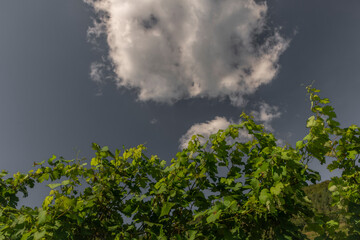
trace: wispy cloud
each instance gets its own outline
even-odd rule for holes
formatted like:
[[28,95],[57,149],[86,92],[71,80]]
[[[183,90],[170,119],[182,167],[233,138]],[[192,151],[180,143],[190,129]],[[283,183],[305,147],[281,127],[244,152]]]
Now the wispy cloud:
[[158,120],[156,118],[152,118],[154,119],[151,119],[150,124],[152,124],[153,125],[158,123]]
[[280,112],[278,107],[276,106],[270,106],[269,104],[265,103],[261,103],[258,111],[253,111],[252,110],[251,115],[255,117],[253,118],[257,121],[259,121],[263,123],[266,130],[271,131],[273,131],[273,129],[271,125],[272,120],[280,117],[281,116],[281,112]]
[[98,83],[101,83],[104,79],[103,80],[104,76],[103,72],[105,65],[103,63],[97,62],[93,62],[90,66],[90,76],[92,80]]
[[[179,141],[180,143],[179,148],[182,149],[187,147],[188,143],[193,135],[201,134],[204,138],[200,138],[200,142],[203,143],[210,137],[210,135],[218,132],[218,130],[222,130],[226,129],[229,125],[234,124],[239,124],[242,120],[235,121],[222,117],[217,116],[215,119],[208,121],[204,123],[197,123],[190,127],[188,131],[181,137]],[[281,113],[277,106],[271,106],[266,103],[261,103],[258,110],[250,112],[253,117],[255,121],[264,125],[265,129],[269,131],[273,131],[271,124],[273,120],[280,117]],[[239,130],[239,136],[235,141],[247,141],[252,137],[244,130]]]
[[138,90],[138,99],[144,101],[150,100],[171,103],[181,99],[195,97],[223,98],[228,96],[233,105],[243,105],[245,95],[253,93],[260,85],[269,83],[277,74],[279,57],[288,45],[288,41],[279,35],[275,29],[269,36],[258,41],[257,36],[262,33],[266,25],[266,19],[267,7],[265,3],[257,3],[253,0],[234,0],[218,1],[200,0],[196,1],[190,0],[175,1],[163,0],[83,0],[94,7],[97,17],[92,28],[88,32],[89,37],[98,37],[106,33],[109,50],[108,56],[117,77],[116,82],[119,87],[134,88]]

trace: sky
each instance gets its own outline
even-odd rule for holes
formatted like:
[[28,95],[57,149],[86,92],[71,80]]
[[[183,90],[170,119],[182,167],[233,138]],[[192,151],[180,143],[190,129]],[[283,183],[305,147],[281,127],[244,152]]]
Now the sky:
[[[314,87],[321,89],[321,95],[330,98],[342,125],[359,124],[360,116],[357,93],[360,86],[360,14],[360,2],[356,0],[289,0],[254,1],[250,0],[185,0],[179,1],[157,0],[89,0],[35,1],[5,0],[0,2],[0,168],[13,173],[19,171],[24,172],[30,170],[33,164],[49,158],[54,154],[69,159],[92,156],[91,143],[95,142],[111,149],[136,146],[143,143],[148,147],[147,155],[156,154],[162,159],[170,161],[192,135],[198,133],[207,136],[218,129],[240,121],[239,116],[243,111],[253,114],[255,118],[284,143],[293,144],[306,135],[305,121],[311,114],[305,87],[314,82]],[[314,162],[313,167],[321,172],[324,180],[332,176]]]

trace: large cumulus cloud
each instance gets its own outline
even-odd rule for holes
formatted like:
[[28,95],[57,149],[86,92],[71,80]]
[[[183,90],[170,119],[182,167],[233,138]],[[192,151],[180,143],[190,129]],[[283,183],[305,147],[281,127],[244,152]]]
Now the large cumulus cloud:
[[[138,98],[143,101],[150,100],[170,103],[181,99],[195,97],[228,97],[234,105],[242,105],[244,95],[253,93],[259,86],[270,82],[277,74],[279,57],[289,43],[275,31],[258,41],[257,37],[262,33],[266,25],[266,19],[267,7],[265,3],[257,3],[253,0],[183,0],[179,1],[161,0],[83,0],[95,8],[97,15],[92,28],[88,30],[89,37],[98,37],[105,34],[109,49],[108,58],[113,66],[117,77],[116,84],[120,87],[134,88],[138,90]],[[99,77],[95,74],[97,82]]]

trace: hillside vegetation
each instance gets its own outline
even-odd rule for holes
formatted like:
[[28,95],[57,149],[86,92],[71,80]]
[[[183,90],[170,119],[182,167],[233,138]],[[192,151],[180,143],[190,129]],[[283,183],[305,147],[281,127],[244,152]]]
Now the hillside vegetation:
[[310,185],[308,186],[303,188],[303,189],[305,193],[311,201],[312,202],[311,206],[315,208],[317,212],[325,214],[329,216],[337,211],[337,208],[331,206],[332,198],[331,193],[328,189],[328,186],[330,182],[329,180],[316,184]]

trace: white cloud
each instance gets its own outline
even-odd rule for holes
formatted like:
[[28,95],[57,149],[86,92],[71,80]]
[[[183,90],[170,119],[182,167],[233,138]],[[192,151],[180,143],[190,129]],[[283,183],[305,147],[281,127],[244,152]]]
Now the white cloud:
[[90,76],[92,80],[98,83],[100,83],[103,81],[104,73],[103,75],[103,70],[105,66],[103,63],[95,62],[93,62],[90,66]]
[[[219,130],[223,130],[227,128],[229,125],[233,124],[237,124],[241,121],[235,122],[231,120],[232,119],[228,120],[224,117],[221,117],[217,116],[215,119],[208,121],[204,123],[199,123],[195,124],[192,126],[190,128],[179,140],[180,144],[179,148],[181,149],[186,148],[193,135],[201,134],[204,138],[199,138],[200,142],[203,144],[207,141],[211,134],[217,133]],[[234,140],[238,141],[246,141],[250,139],[252,137],[244,130],[239,129],[239,135],[237,139]],[[226,139],[229,143],[235,141],[232,139]]]
[[150,124],[154,125],[155,124],[159,121],[155,118],[153,118],[150,122]]
[[[199,134],[205,137],[199,139],[202,144],[209,138],[211,134],[217,133],[219,129],[225,130],[230,124],[240,124],[241,120],[235,121],[226,119],[225,117],[221,117],[217,116],[215,119],[208,121],[204,123],[197,123],[190,127],[190,128],[179,140],[180,144],[179,148],[181,149],[186,148],[188,143],[193,135]],[[273,131],[271,124],[271,120],[278,118],[281,114],[277,106],[271,106],[266,103],[260,103],[258,111],[252,111],[251,114],[256,122],[263,124],[267,131]],[[244,130],[239,130],[239,136],[235,141],[247,141],[251,139],[251,136]]]
[[170,103],[184,98],[199,97],[219,98],[228,97],[234,105],[242,105],[244,101],[244,95],[253,93],[261,85],[269,83],[276,75],[279,67],[277,63],[280,55],[288,47],[288,41],[282,38],[275,30],[273,35],[264,39],[263,44],[255,44],[255,36],[261,33],[265,28],[267,7],[265,3],[257,3],[253,0],[183,0],[179,1],[157,0],[84,0],[94,8],[98,16],[97,20],[88,32],[89,37],[100,37],[105,31],[109,48],[109,58],[114,68],[117,86],[138,89],[138,98],[143,101],[151,100]]
[[279,110],[277,106],[270,106],[269,104],[265,103],[261,103],[259,109],[260,107],[259,111],[253,111],[252,110],[251,115],[255,117],[253,118],[257,121],[259,121],[263,123],[265,127],[265,129],[269,131],[273,131],[273,129],[271,125],[272,120],[280,117],[281,116],[281,112],[279,112]]
[[231,119],[230,121],[225,118],[226,117],[221,117],[217,116],[212,120],[205,123],[198,123],[193,125],[180,139],[180,148],[186,148],[188,143],[193,135],[199,134],[203,136],[205,138],[200,138],[200,141],[203,143],[208,139],[210,135],[215,133],[219,130],[221,129],[225,129],[230,125],[232,124]]

